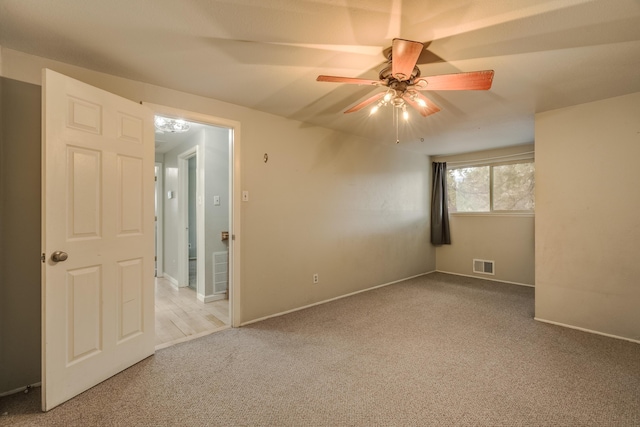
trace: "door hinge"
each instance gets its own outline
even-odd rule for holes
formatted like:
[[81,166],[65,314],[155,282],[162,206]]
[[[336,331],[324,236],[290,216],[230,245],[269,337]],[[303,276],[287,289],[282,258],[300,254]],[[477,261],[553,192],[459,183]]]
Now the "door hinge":
[[46,259],[46,257],[45,253],[42,253],[41,258],[41,262],[44,263],[45,263]]

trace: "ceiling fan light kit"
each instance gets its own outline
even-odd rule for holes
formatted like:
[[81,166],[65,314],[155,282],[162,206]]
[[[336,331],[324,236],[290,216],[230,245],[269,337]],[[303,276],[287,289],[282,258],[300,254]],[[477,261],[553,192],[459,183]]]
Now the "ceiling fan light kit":
[[168,118],[160,116],[155,116],[154,123],[157,130],[161,132],[180,133],[188,131],[190,128],[190,124],[182,119],[176,119]]
[[382,107],[389,105],[394,107],[394,122],[396,129],[396,143],[398,143],[399,122],[398,118],[400,110],[405,121],[409,118],[406,103],[415,108],[424,118],[440,111],[439,107],[419,92],[433,90],[487,90],[491,88],[494,72],[490,70],[421,77],[421,71],[417,66],[417,62],[425,46],[420,42],[396,38],[393,42],[388,54],[388,65],[379,74],[379,80],[320,75],[316,81],[387,87],[387,91],[378,93],[348,109],[344,113],[356,112],[369,105],[374,104],[369,115],[375,114]]

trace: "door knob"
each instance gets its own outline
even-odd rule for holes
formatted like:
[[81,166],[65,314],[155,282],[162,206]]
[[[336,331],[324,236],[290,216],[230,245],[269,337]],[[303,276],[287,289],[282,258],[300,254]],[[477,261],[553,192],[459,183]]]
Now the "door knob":
[[51,260],[55,262],[61,262],[67,260],[68,256],[69,255],[65,252],[61,251],[55,251],[51,256]]

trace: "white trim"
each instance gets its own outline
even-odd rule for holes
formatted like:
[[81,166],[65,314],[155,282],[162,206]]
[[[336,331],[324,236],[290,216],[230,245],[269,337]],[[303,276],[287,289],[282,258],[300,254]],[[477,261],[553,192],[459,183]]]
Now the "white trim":
[[182,118],[186,120],[230,129],[230,191],[230,240],[229,244],[230,258],[229,263],[230,267],[229,278],[230,321],[232,327],[240,327],[241,313],[241,271],[240,267],[241,261],[241,145],[241,123],[237,121],[226,119],[205,114],[151,103],[143,101],[143,104],[148,106],[156,113],[167,117]]
[[240,122],[234,122],[235,124],[228,126],[232,131],[229,133],[230,145],[229,153],[232,172],[230,176],[230,217],[231,221],[230,228],[229,257],[229,272],[228,283],[230,306],[230,318],[232,327],[236,327],[240,326],[241,316],[241,282],[240,278],[241,268],[241,261],[240,257],[241,251],[241,184],[241,163]]
[[170,282],[171,285],[177,289],[179,288],[179,284],[178,281],[167,273],[165,272],[162,277]]
[[535,213],[527,211],[515,211],[511,212],[505,211],[493,211],[491,212],[449,212],[449,216],[455,216],[466,217],[464,216],[473,217],[481,216],[492,217],[500,216],[507,217],[535,217]]
[[516,285],[535,288],[535,285],[528,284],[510,281],[500,280],[493,278],[484,277],[464,274],[449,272],[448,271],[436,270],[436,272],[441,273],[454,275],[472,278],[503,283]]
[[[177,155],[178,169],[178,225],[180,232],[178,243],[178,278],[180,287],[185,287],[189,285],[189,251],[188,247],[189,235],[188,227],[189,221],[188,217],[189,163],[189,158],[196,157],[196,200],[201,196],[201,188],[199,180],[200,170],[200,158],[199,147],[196,145]],[[197,257],[199,258],[201,249],[200,245],[199,232],[201,215],[200,210],[200,205],[196,202],[196,233],[196,245]],[[199,293],[203,293],[200,286],[201,271],[198,268],[197,275],[198,279],[197,290]]]
[[164,223],[163,219],[164,205],[164,163],[160,162],[155,162],[154,166],[159,167],[158,175],[156,175],[156,187],[157,207],[156,218],[157,216],[156,225],[157,228],[156,233],[156,277],[162,277],[164,273],[164,259],[163,255],[164,251],[164,245],[163,241],[164,231]]
[[205,303],[214,302],[212,301],[222,300],[226,298],[226,295],[222,294],[214,295],[202,295],[198,293],[197,295],[197,299],[202,302]]
[[637,340],[629,338],[597,331],[589,329],[557,322],[536,317],[534,317],[534,320],[541,322],[563,327],[578,330],[580,331],[612,338],[631,342],[633,343],[640,344],[640,340]]
[[266,320],[270,318],[277,317],[323,304],[372,290],[384,287],[401,282],[434,273],[434,271],[427,272],[405,278],[371,287],[332,298],[296,308],[274,314],[241,323],[240,327]]
[[530,160],[535,162],[535,151],[527,151],[529,152],[524,152],[501,156],[486,158],[452,161],[448,161],[442,156],[443,158],[436,160],[440,162],[446,162],[447,166],[454,165],[447,169],[456,169],[471,166],[493,165],[497,163],[519,162],[521,160],[525,162]]
[[24,392],[29,389],[36,387],[40,387],[42,385],[41,381],[30,385],[24,386],[11,390],[0,393],[0,397],[3,397],[22,392]]

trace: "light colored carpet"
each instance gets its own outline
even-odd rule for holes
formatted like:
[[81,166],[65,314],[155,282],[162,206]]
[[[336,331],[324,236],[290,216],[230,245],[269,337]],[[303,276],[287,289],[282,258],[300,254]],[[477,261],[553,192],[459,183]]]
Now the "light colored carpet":
[[640,345],[533,321],[534,289],[442,274],[432,274],[237,329],[231,329],[163,350],[46,414],[39,413],[39,391],[11,396],[0,401],[0,425],[81,426],[401,426],[449,425],[558,426],[640,426]]

